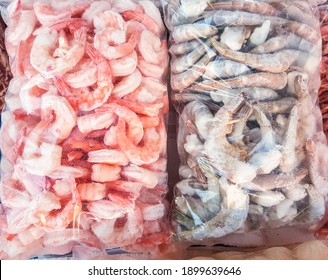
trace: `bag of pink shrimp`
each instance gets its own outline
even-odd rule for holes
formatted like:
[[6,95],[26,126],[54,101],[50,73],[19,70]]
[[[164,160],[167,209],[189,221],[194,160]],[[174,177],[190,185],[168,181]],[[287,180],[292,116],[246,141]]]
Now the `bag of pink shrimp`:
[[165,22],[170,31],[171,77],[172,100],[179,115],[177,146],[181,163],[179,171],[180,181],[176,184],[172,215],[176,239],[184,244],[245,246],[280,245],[313,239],[316,230],[327,221],[328,165],[328,151],[318,104],[318,90],[320,83],[321,40],[316,1],[286,1],[276,0],[256,1],[162,0]]
[[150,1],[119,0],[101,1],[86,0],[60,1],[14,0],[9,7],[9,20],[6,32],[6,46],[9,56],[13,75],[6,98],[5,109],[2,114],[1,141],[2,154],[0,196],[1,201],[0,230],[0,259],[21,259],[51,255],[62,255],[72,253],[78,248],[85,251],[121,249],[127,252],[135,252],[156,255],[164,252],[170,239],[170,231],[167,219],[167,176],[166,129],[168,105],[166,78],[168,59],[164,25],[158,8]]

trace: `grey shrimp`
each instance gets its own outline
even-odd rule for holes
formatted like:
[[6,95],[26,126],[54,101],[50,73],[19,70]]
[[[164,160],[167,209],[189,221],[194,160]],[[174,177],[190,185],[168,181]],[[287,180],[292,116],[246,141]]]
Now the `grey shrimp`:
[[300,51],[294,50],[284,50],[271,54],[257,54],[245,53],[237,51],[230,50],[229,48],[213,39],[212,44],[213,46],[222,57],[236,61],[240,63],[243,63],[250,67],[266,72],[276,73],[280,73],[284,72],[289,69],[296,59],[301,55]]
[[235,78],[227,79],[219,81],[207,80],[196,84],[191,87],[190,90],[198,90],[211,91],[219,89],[232,88],[257,87],[262,87],[269,88],[275,90],[280,90],[286,87],[287,83],[287,74],[285,73],[276,74],[264,72],[260,72],[241,76]]
[[281,12],[271,5],[267,3],[252,2],[246,1],[229,1],[225,2],[217,2],[209,5],[207,9],[208,10],[222,10],[239,11],[243,11],[258,14],[272,16],[278,16],[282,13]]

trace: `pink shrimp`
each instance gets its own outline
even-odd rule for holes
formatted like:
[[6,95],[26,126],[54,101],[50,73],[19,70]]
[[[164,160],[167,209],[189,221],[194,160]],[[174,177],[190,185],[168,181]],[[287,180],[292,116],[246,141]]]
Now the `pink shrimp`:
[[144,130],[144,135],[142,145],[136,146],[126,135],[125,130],[126,125],[124,120],[119,119],[118,124],[118,132],[117,136],[118,140],[118,144],[132,163],[139,165],[150,164],[156,161],[159,157],[161,152],[160,141],[158,133],[152,128]]
[[138,68],[143,75],[143,76],[157,79],[161,79],[166,69],[162,66],[157,65],[146,62],[143,58],[139,56],[138,59]]
[[77,123],[79,130],[83,133],[89,133],[95,130],[108,129],[116,120],[117,119],[115,114],[110,112],[97,112],[99,113],[90,114],[82,116],[77,119]]
[[66,20],[71,18],[71,12],[67,10],[56,10],[49,4],[39,2],[35,2],[33,6],[34,7],[34,11],[37,18],[42,25],[47,26]]
[[97,14],[111,9],[111,3],[107,1],[96,1],[92,3],[88,9],[86,9],[82,15],[82,18],[88,22],[90,26],[91,25],[92,25],[94,19],[97,15]]
[[132,165],[124,167],[121,173],[123,177],[129,181],[136,182],[137,182],[143,185],[143,186],[151,189],[157,186],[158,182],[158,180],[156,172],[148,170],[142,167],[135,165]]
[[140,41],[138,44],[138,48],[141,54],[145,61],[152,64],[159,65],[166,59],[167,54],[166,43],[165,41],[161,42],[160,38],[150,31],[146,30],[141,33]]
[[112,74],[114,77],[118,77],[127,76],[133,73],[137,67],[138,61],[137,55],[135,51],[132,51],[131,53],[121,58],[109,61],[112,70]]
[[82,201],[93,201],[100,200],[106,197],[106,187],[105,185],[100,183],[96,183],[92,182],[93,183],[87,183],[79,184],[77,185],[77,189],[79,193],[80,197]]
[[129,160],[128,159],[124,153],[120,151],[112,149],[101,149],[103,150],[90,151],[88,154],[88,161],[92,163],[102,163],[112,165],[120,165],[124,166],[128,164]]
[[120,58],[129,54],[134,50],[138,43],[140,35],[140,33],[136,32],[132,33],[130,37],[126,38],[125,31],[111,28],[106,28],[96,33],[94,41],[94,45],[97,50],[105,57],[109,60],[116,59]]
[[136,11],[130,10],[128,10],[123,12],[123,17],[126,21],[133,20],[134,20],[141,23],[146,26],[147,29],[153,33],[157,35],[158,35],[162,32],[161,31],[159,27],[155,21],[151,17],[144,13]]
[[108,200],[97,200],[99,201],[94,201],[89,203],[87,206],[88,210],[94,215],[98,218],[107,220],[114,219],[122,217],[127,213],[128,213],[135,210],[130,208],[132,207],[127,207],[120,205]]
[[96,32],[103,30],[105,28],[111,27],[116,29],[125,31],[126,29],[126,25],[124,20],[120,14],[116,12],[107,10],[101,13],[99,13],[95,16],[93,20],[95,29],[96,29]]
[[119,105],[115,103],[108,103],[106,104],[105,104],[100,108],[96,110],[97,113],[104,112],[108,112],[116,114],[118,117],[126,121],[128,125],[127,134],[130,139],[134,144],[138,144],[141,140],[143,136],[143,127],[138,115],[129,109],[121,105]]
[[50,75],[51,77],[57,74],[64,74],[73,69],[82,58],[85,52],[86,34],[86,30],[83,28],[74,33],[75,41],[73,45],[64,57],[54,58],[52,53],[55,51],[58,40],[58,32],[54,30],[47,30],[38,35],[35,39],[31,50],[30,57],[31,63],[34,68],[45,75]]
[[104,164],[94,164],[92,167],[92,173],[91,177],[92,181],[97,182],[102,182],[102,183],[114,181],[119,180],[120,178],[121,167],[114,165],[115,166]]
[[86,51],[88,54],[94,61],[97,65],[97,88],[91,92],[87,88],[76,89],[72,89],[67,85],[62,77],[56,76],[54,78],[54,82],[57,87],[59,91],[63,96],[67,98],[71,105],[74,109],[78,109],[82,111],[90,111],[95,109],[99,107],[106,102],[109,97],[111,93],[113,88],[111,71],[110,66],[106,59],[102,58],[100,54],[90,45],[86,45]]
[[113,95],[119,98],[121,98],[133,91],[141,84],[142,80],[142,76],[139,70],[136,69],[133,73],[128,76],[125,77],[115,85],[113,92]]

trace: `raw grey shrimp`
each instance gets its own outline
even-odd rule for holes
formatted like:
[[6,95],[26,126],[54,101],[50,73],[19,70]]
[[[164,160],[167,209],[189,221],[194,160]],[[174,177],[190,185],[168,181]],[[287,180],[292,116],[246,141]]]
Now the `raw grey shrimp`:
[[282,157],[280,165],[280,169],[284,172],[286,173],[290,172],[295,168],[297,163],[296,158],[296,149],[297,133],[297,129],[299,118],[300,118],[299,113],[298,105],[296,105],[291,111],[289,116],[289,120],[287,128],[285,135],[285,138],[282,144]]
[[69,71],[73,69],[82,58],[85,52],[86,34],[86,29],[81,29],[74,33],[75,38],[75,42],[71,48],[64,57],[54,58],[51,53],[55,50],[58,39],[58,35],[57,31],[45,31],[37,36],[34,41],[31,51],[30,57],[32,66],[41,73],[45,75],[52,76],[57,74],[62,75]]
[[282,13],[272,5],[268,3],[262,2],[256,2],[232,1],[229,1],[225,2],[216,2],[209,4],[207,10],[211,11],[212,10],[222,10],[239,11],[243,11],[258,14],[272,16],[278,16]]
[[210,42],[204,42],[206,43],[202,44],[194,50],[187,54],[181,57],[174,59],[174,60],[171,64],[171,69],[173,73],[180,73],[185,71],[196,63],[200,58],[204,56],[209,49],[208,44]]
[[230,49],[236,51],[241,49],[244,44],[246,40],[250,36],[251,32],[249,28],[236,26],[238,27],[231,27],[227,26],[224,30],[220,37],[220,42],[225,45]]
[[218,31],[216,27],[206,24],[200,23],[197,23],[193,24],[188,24],[177,26],[173,31],[171,35],[175,42],[178,43],[182,43],[193,40],[199,38],[207,38],[215,35]]
[[270,122],[263,111],[258,107],[254,105],[254,114],[257,121],[260,126],[261,132],[261,139],[259,143],[249,152],[248,157],[248,162],[254,166],[256,166],[258,170],[257,171],[258,174],[268,174],[272,171],[279,166],[282,155],[276,143],[275,135]]
[[198,40],[192,40],[187,42],[172,44],[172,45],[169,50],[169,52],[173,55],[183,55],[183,54],[191,52],[197,49],[202,43]]
[[276,74],[264,72],[259,72],[241,76],[234,78],[227,79],[219,81],[213,81],[209,80],[198,83],[190,87],[191,90],[204,90],[208,91],[217,89],[218,88],[233,88],[256,87],[262,87],[269,88],[275,90],[280,90],[284,88],[287,84],[287,74],[285,73]]
[[235,185],[229,183],[224,179],[220,179],[220,188],[223,194],[222,198],[221,207],[221,211],[213,218],[208,221],[200,223],[199,225],[191,230],[186,231],[182,231],[178,233],[178,237],[183,240],[201,240],[205,238],[218,238],[224,236],[237,230],[242,227],[247,217],[249,200],[247,194],[242,189]]
[[296,35],[292,33],[290,33],[286,35],[280,35],[269,39],[265,42],[264,43],[259,45],[250,51],[250,53],[257,54],[264,54],[279,51],[285,48],[290,49],[298,49],[305,52],[311,52],[315,47],[314,45],[305,39]]
[[244,64],[232,60],[228,60],[224,59],[225,60],[216,60],[211,62],[207,65],[207,69],[205,73],[204,72],[204,77],[208,79],[222,79],[236,76],[240,76],[240,75],[249,73],[251,71],[249,67]]
[[272,101],[260,102],[258,105],[264,113],[273,114],[282,114],[288,112],[293,108],[297,101],[295,98],[291,97],[287,97]]
[[183,72],[179,74],[175,74],[171,79],[171,85],[174,91],[175,90],[180,91],[180,92],[191,85],[205,73],[207,64],[212,60],[213,60],[214,56],[212,52],[205,54],[197,63],[190,68]]
[[[221,108],[215,115],[211,124],[211,128],[204,145],[210,162],[217,171],[222,175],[223,175],[231,181],[237,184],[248,182],[253,180],[256,176],[257,172],[257,168],[246,162],[244,160],[245,153],[239,148],[230,144],[226,136],[231,132],[232,124],[231,122],[233,114],[239,109],[243,101],[243,97],[235,97],[228,103]],[[219,147],[217,143],[221,143]]]
[[301,54],[301,52],[294,50],[283,50],[279,52],[272,54],[254,54],[239,52],[231,50],[215,40],[212,40],[212,45],[218,52],[222,57],[236,61],[245,64],[250,67],[254,68],[261,71],[275,73],[283,73],[292,66],[294,62]]
[[236,96],[240,96],[242,94],[246,95],[247,98],[251,100],[260,101],[271,101],[275,100],[279,98],[279,96],[277,92],[269,88],[251,87],[247,87],[243,88],[239,88],[235,89],[225,88],[219,89],[215,91],[211,91],[210,94],[212,100],[216,102],[221,102],[225,103],[229,102],[230,99]]

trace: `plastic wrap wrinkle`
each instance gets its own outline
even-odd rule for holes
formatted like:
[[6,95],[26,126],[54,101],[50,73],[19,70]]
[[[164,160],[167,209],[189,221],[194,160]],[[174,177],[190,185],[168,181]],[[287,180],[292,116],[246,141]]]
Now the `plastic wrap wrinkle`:
[[2,152],[0,197],[1,201],[0,259],[20,259],[53,255],[58,256],[78,252],[75,248],[85,247],[87,251],[119,249],[129,252],[148,254],[153,257],[163,253],[167,249],[170,238],[170,226],[167,219],[167,175],[166,132],[168,104],[166,80],[168,57],[165,30],[160,11],[152,1],[111,1],[76,0],[72,1],[12,1],[8,9],[9,15],[8,27],[6,31],[6,46],[13,75],[6,98],[6,108],[2,114],[1,143]]
[[195,1],[191,0],[163,1],[165,21],[170,31],[171,76],[172,99],[179,116],[177,146],[181,163],[179,171],[181,179],[176,186],[172,212],[177,240],[190,244],[246,246],[281,245],[313,239],[314,231],[322,226],[327,219],[326,215],[328,186],[327,163],[327,145],[322,126],[322,118],[317,101],[317,93],[320,85],[319,68],[321,57],[321,40],[318,16],[317,1]]

